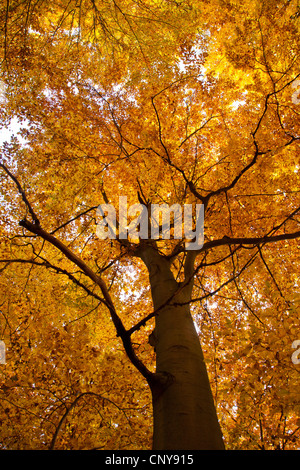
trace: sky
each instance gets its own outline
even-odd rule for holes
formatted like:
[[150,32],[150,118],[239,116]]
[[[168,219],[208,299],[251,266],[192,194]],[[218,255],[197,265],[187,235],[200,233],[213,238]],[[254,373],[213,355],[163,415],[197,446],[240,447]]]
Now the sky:
[[[21,126],[19,124],[16,118],[13,118],[9,127],[0,129],[0,145],[2,145],[5,141],[9,142],[11,137],[13,134],[17,135],[17,133],[20,129]],[[0,104],[5,102],[6,98],[5,97],[5,86],[4,82],[0,79]],[[18,137],[21,142],[22,140],[19,135]]]
[[12,135],[16,135],[14,136],[17,137],[19,142],[24,145],[26,141],[22,136],[18,135],[17,134],[21,128],[27,127],[25,126],[27,125],[23,122],[21,125],[18,121],[17,118],[12,118],[10,125],[8,127],[0,129],[0,146],[2,146],[5,141],[10,142]]
[[12,119],[11,124],[8,128],[4,128],[0,130],[0,142],[1,146],[5,141],[8,141],[9,142],[12,135],[14,134],[16,135],[19,129],[20,128],[16,119]]

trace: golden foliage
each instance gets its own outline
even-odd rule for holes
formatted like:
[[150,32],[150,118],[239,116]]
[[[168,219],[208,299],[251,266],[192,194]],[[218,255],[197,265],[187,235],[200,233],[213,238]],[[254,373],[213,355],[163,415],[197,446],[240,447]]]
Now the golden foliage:
[[[1,128],[5,128],[13,118],[19,120],[20,133],[1,146],[1,295],[0,338],[6,343],[6,364],[0,364],[0,449],[15,449],[143,449],[151,447],[151,399],[144,376],[138,374],[126,355],[108,312],[111,305],[99,299],[99,289],[85,273],[51,243],[18,225],[33,209],[44,230],[58,238],[103,280],[127,332],[152,312],[148,273],[132,247],[124,246],[117,240],[99,240],[96,235],[96,207],[107,200],[117,208],[119,195],[126,195],[129,205],[138,202],[138,194],[150,203],[205,203],[205,244],[197,259],[191,310],[202,342],[221,425],[228,449],[296,449],[299,445],[299,366],[291,361],[293,341],[299,339],[299,248],[297,238],[284,240],[284,236],[299,232],[299,105],[292,100],[295,80],[300,76],[299,7],[296,1],[172,1],[58,0],[52,3],[10,0],[0,2],[1,78],[4,90],[1,100]],[[132,334],[133,351],[152,372],[156,355],[147,340],[153,326],[152,319]],[[182,280],[185,255],[172,240],[158,242],[159,250],[168,255],[175,249],[174,273]],[[265,236],[283,236],[269,244]],[[23,193],[5,169],[18,181]]]

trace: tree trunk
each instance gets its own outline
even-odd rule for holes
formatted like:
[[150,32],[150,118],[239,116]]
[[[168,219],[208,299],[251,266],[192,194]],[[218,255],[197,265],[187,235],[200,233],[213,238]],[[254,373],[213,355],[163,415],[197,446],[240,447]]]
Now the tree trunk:
[[[184,303],[189,300],[191,293],[191,286],[187,286],[178,293],[174,295],[180,284],[176,282],[170,268],[170,262],[148,247],[143,253],[142,257],[149,271],[154,310],[164,305],[156,316],[155,328],[151,339],[156,351],[156,374],[158,380],[151,385],[153,401],[154,430],[153,439],[153,450],[211,450],[224,449],[222,435],[218,421],[202,351],[199,339],[190,313],[189,304],[177,306],[173,303]],[[173,294],[172,301],[165,305]]]

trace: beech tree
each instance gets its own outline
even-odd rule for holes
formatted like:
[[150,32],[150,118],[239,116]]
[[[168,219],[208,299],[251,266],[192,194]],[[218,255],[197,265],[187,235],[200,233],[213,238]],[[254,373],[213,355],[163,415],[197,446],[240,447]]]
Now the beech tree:
[[[1,1],[1,128],[19,124],[10,140],[3,142],[1,152],[1,303],[0,338],[6,347],[6,358],[0,366],[0,391],[1,449],[125,449],[291,449],[299,447],[299,363],[297,350],[299,335],[299,175],[300,105],[299,32],[300,10],[296,1],[146,0],[58,0],[54,2],[7,0]],[[149,226],[146,237],[122,237],[118,216],[113,236],[102,239],[96,233],[100,223],[98,205],[109,204],[118,212],[120,197],[127,198],[128,207],[141,203],[149,215],[153,204],[193,208],[194,232],[197,223],[196,206],[204,209],[204,240],[197,248],[188,246],[191,234],[175,237],[175,217],[170,221],[170,237],[154,238]],[[141,227],[138,211],[126,221]]]

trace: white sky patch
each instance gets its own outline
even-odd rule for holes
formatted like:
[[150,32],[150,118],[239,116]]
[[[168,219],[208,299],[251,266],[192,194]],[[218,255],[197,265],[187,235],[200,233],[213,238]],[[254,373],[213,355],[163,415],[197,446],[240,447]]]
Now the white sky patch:
[[[20,122],[17,117],[13,117],[10,122],[9,126],[0,129],[0,145],[3,145],[4,142],[10,142],[12,136],[14,135],[18,140],[21,145],[26,146],[27,142],[19,133],[21,129],[27,127],[26,121]],[[6,103],[6,84],[0,79],[0,106]]]
[[238,108],[246,103],[246,101],[244,100],[235,100],[235,102],[234,100],[232,104],[231,102],[231,108],[234,110],[238,109]]
[[9,126],[5,128],[0,129],[0,145],[3,145],[4,142],[10,142],[12,136],[14,135],[18,140],[21,145],[25,146],[27,143],[26,139],[23,138],[19,133],[22,128],[26,128],[26,122],[24,122],[20,123],[17,118],[12,118]]

